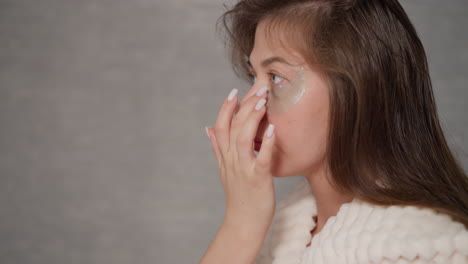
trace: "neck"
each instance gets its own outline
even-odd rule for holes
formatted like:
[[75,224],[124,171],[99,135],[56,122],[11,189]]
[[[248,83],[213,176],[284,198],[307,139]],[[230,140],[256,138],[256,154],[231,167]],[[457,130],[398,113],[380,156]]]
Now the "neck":
[[317,209],[317,223],[315,228],[313,234],[319,233],[329,218],[336,215],[338,211],[342,204],[347,203],[352,201],[353,197],[351,194],[347,194],[339,192],[333,188],[326,178],[331,176],[327,174],[325,170],[319,170],[319,171],[305,175],[310,187],[316,201]]

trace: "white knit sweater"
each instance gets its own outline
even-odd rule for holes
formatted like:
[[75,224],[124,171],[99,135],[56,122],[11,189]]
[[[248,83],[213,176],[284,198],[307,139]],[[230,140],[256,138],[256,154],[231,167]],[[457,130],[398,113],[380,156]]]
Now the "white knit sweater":
[[[316,226],[313,218],[316,214],[316,204],[307,181],[304,177],[285,198],[279,202],[276,213],[259,254],[254,264],[360,264],[419,263],[468,264],[468,232],[461,223],[454,221],[447,215],[437,213],[431,209],[422,209],[412,206],[379,206],[355,199],[351,202],[343,204],[336,215],[329,218],[321,231],[311,239],[310,231]],[[305,247],[310,241],[312,246]]]

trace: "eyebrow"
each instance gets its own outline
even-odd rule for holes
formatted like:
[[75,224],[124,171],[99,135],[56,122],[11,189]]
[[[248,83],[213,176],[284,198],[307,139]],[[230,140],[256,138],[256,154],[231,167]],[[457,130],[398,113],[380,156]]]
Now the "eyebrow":
[[[271,57],[266,59],[261,62],[261,65],[264,69],[265,68],[270,65],[276,62],[286,64],[291,66],[295,66],[294,65],[288,62],[288,61],[281,57],[275,56],[276,57]],[[253,68],[252,65],[249,58],[248,58],[247,63],[251,68]]]

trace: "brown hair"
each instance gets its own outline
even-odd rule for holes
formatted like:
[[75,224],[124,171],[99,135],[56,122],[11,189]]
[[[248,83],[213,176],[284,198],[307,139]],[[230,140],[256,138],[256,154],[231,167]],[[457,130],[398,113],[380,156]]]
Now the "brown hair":
[[250,80],[246,60],[253,48],[256,27],[262,19],[268,20],[268,31],[274,28],[283,36],[287,36],[289,46],[300,53],[309,65],[316,65],[325,75],[329,86],[330,100],[330,120],[327,149],[327,159],[332,178],[331,183],[339,190],[352,193],[358,198],[378,205],[411,205],[430,208],[448,215],[468,227],[468,178],[449,148],[440,125],[431,84],[425,51],[415,29],[400,4],[394,0],[243,0],[228,10],[217,20],[217,26],[225,31],[225,43],[229,49],[233,68],[237,76]]

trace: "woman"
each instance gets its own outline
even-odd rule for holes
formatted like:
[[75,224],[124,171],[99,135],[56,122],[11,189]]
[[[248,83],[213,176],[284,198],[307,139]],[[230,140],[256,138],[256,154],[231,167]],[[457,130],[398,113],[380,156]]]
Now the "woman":
[[[425,53],[414,28],[397,0],[244,0],[225,12],[219,21],[226,30],[235,73],[251,81],[251,88],[238,104],[235,88],[222,105],[213,128],[206,128],[218,163],[220,176],[226,197],[226,210],[223,223],[200,263],[457,263],[468,263],[468,178],[448,147],[438,120]],[[273,177],[288,177],[302,174],[305,179],[280,203],[276,214]]]

